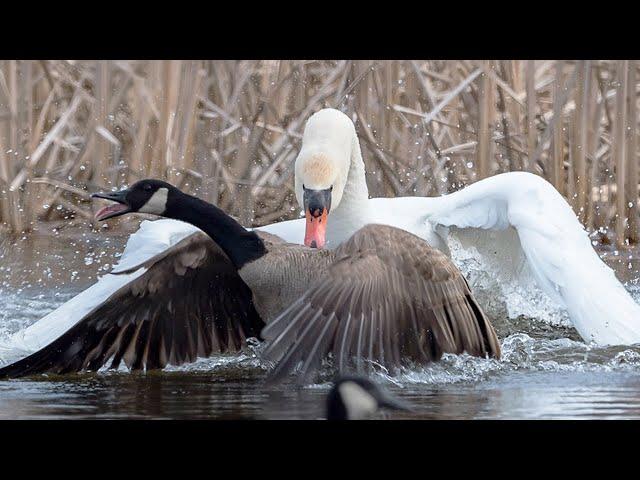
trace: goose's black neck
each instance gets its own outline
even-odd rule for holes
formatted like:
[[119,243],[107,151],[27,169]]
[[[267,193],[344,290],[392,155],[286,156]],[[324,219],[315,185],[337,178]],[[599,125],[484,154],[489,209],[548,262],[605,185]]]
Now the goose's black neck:
[[265,245],[255,232],[247,230],[235,220],[218,207],[192,196],[179,191],[170,191],[165,212],[163,216],[187,222],[199,228],[209,235],[222,249],[227,255],[238,270],[246,264],[263,256],[266,252]]

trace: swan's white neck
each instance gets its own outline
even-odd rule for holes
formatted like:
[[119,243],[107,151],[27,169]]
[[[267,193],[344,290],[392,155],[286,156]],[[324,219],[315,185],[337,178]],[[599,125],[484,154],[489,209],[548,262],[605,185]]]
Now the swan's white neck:
[[373,221],[372,213],[368,207],[368,190],[366,182],[365,169],[358,138],[354,131],[352,137],[349,169],[341,201],[339,205],[332,210],[328,218],[327,235],[327,248],[334,248],[340,243],[350,237],[354,231]]

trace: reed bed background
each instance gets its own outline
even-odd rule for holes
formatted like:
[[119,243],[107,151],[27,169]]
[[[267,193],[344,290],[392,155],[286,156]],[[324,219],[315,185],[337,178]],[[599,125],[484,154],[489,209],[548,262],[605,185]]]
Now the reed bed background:
[[547,179],[566,197],[588,229],[599,233],[602,240],[623,245],[638,243],[638,106],[638,61],[299,61],[11,61],[0,61],[0,227],[7,232],[29,231],[45,221],[92,225],[93,208],[87,192],[118,187],[144,177],[160,177],[221,206],[249,227],[297,217],[299,212],[293,192],[293,168],[306,118],[326,105],[341,109],[353,118],[361,141],[372,196],[437,195],[451,192],[485,177],[512,170],[530,171]]

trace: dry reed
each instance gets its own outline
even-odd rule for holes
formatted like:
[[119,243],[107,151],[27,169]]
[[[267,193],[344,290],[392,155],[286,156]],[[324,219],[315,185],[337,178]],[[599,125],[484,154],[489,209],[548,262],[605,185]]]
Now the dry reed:
[[526,170],[545,177],[565,196],[590,230],[609,231],[619,246],[638,242],[637,61],[223,61],[8,61],[0,62],[0,220],[5,230],[17,232],[31,229],[43,220],[74,218],[90,224],[93,210],[86,191],[115,187],[149,176],[164,178],[221,206],[250,226],[296,217],[299,213],[292,190],[293,164],[307,117],[326,105],[343,110],[354,119],[362,144],[370,190],[373,196],[438,195],[453,191],[479,179],[505,171]]

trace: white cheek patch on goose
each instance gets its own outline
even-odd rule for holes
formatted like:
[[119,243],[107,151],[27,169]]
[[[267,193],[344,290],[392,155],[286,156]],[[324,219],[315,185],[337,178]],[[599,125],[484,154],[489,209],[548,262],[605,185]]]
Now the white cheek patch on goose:
[[168,188],[161,188],[156,191],[148,201],[137,211],[143,213],[147,213],[159,215],[165,213],[168,194]]
[[349,419],[362,419],[376,412],[377,408],[377,400],[364,389],[354,382],[344,382],[339,387],[339,391],[347,411],[347,415]]

